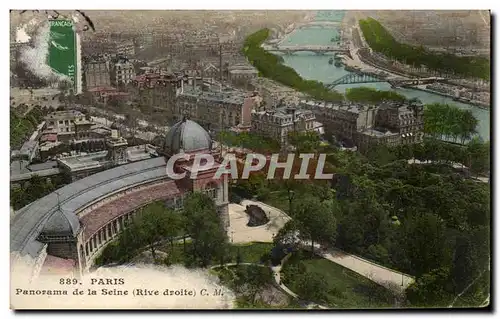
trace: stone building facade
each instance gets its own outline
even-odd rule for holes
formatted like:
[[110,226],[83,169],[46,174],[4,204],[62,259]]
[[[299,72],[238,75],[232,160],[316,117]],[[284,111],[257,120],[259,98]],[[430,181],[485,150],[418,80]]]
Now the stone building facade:
[[376,105],[370,105],[351,103],[347,103],[337,104],[304,100],[299,104],[304,108],[311,110],[323,124],[326,134],[335,136],[338,140],[346,141],[355,145],[361,151],[367,150],[373,145],[380,143],[386,144],[392,146],[403,144],[420,143],[423,138],[423,106],[420,104],[412,104],[396,102],[387,102]]
[[292,132],[304,132],[313,131],[315,128],[315,116],[313,112],[309,110],[299,109],[292,107],[283,107],[265,111],[257,111],[252,113],[252,119],[251,123],[252,127],[251,131],[260,135],[268,137],[279,141],[282,146],[286,146],[288,141],[288,135]]

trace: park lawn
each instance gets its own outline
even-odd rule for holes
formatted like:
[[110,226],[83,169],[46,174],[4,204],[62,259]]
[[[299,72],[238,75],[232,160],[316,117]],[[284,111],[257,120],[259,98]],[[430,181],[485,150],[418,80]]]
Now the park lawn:
[[289,204],[287,194],[285,190],[281,192],[274,191],[269,193],[266,197],[267,198],[260,200],[264,203],[282,210],[283,211],[288,214],[289,208]]
[[264,255],[270,255],[271,251],[275,244],[270,243],[256,242],[252,243],[244,244],[237,244],[239,245],[234,244],[230,246],[231,258],[231,262],[236,262],[238,253],[238,249],[241,256],[241,263],[260,263],[261,257]]
[[[310,253],[304,252],[302,261],[307,272],[316,272],[326,281],[332,290],[328,296],[328,302],[327,306],[334,308],[364,309],[371,308],[392,308],[394,299],[391,292],[387,289],[348,269],[323,258],[316,256],[311,257]],[[283,269],[284,277],[284,283],[293,291],[297,293],[299,289],[294,279],[294,274],[287,273],[289,266],[300,261],[294,261],[292,257],[285,265]]]

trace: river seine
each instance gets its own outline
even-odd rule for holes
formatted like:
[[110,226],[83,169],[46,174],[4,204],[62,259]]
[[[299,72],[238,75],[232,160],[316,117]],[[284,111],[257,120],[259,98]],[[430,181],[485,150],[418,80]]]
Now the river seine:
[[[292,55],[283,55],[285,64],[293,68],[304,78],[310,80],[316,80],[326,83],[330,83],[343,76],[350,73],[342,67],[336,67],[328,62],[332,55],[319,55],[309,52],[299,52]],[[335,89],[343,93],[347,88],[360,86],[371,87],[382,90],[390,90],[395,91],[409,98],[418,98],[425,104],[435,103],[436,102],[454,105],[462,109],[469,109],[479,121],[477,129],[480,137],[485,141],[489,140],[490,130],[490,111],[486,109],[482,109],[478,107],[463,103],[457,102],[452,99],[438,95],[411,89],[398,88],[393,90],[388,83],[368,83],[364,84],[339,85]],[[331,39],[339,34],[339,30],[335,28],[309,27],[297,29],[284,38],[283,45],[331,45]],[[317,13],[315,19],[323,21],[342,21],[344,14],[342,11],[325,11]]]

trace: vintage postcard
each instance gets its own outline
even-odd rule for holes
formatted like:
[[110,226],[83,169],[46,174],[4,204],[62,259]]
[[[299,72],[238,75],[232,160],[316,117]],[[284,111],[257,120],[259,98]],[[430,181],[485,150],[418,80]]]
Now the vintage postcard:
[[185,11],[11,10],[10,15],[10,304],[12,309],[312,309],[490,308],[491,221],[490,190],[491,22],[490,11],[355,11],[343,10],[301,11]]

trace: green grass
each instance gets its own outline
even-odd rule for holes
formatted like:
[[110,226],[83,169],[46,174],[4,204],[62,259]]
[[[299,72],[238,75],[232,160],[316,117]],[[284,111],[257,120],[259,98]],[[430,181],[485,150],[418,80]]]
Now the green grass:
[[393,297],[390,291],[379,285],[346,268],[325,259],[316,256],[312,256],[309,252],[302,252],[302,260],[295,256],[292,256],[283,268],[284,282],[291,290],[297,293],[300,289],[298,288],[294,278],[297,278],[300,273],[295,273],[297,268],[293,267],[301,263],[305,266],[305,272],[318,272],[332,290],[328,295],[328,306],[335,308],[365,309],[370,308],[389,308],[393,306]]
[[242,258],[241,263],[259,263],[263,255],[269,255],[274,245],[271,243],[254,242],[254,243],[238,245],[230,245],[231,258],[232,262],[236,262],[238,251],[239,250]]
[[[263,255],[270,254],[273,244],[269,243],[254,242],[240,245],[230,245],[229,250],[229,256],[226,257],[227,263],[232,262],[236,262],[239,249],[241,257],[241,263],[259,263]],[[168,242],[157,249],[170,254],[169,259],[169,264],[184,264],[186,260],[184,252],[184,246],[182,242],[174,243],[173,250]],[[189,251],[192,244],[188,239],[186,242],[186,250]],[[213,259],[213,265],[219,264],[219,260]]]
[[262,202],[269,205],[280,209],[284,211],[284,212],[288,212],[289,208],[289,204],[286,190],[282,192],[272,192],[263,199]]
[[[238,295],[236,299],[235,305],[237,309],[287,309],[302,308],[297,302],[294,298],[288,298],[288,304],[284,306],[276,306],[270,305],[262,301],[250,301],[249,298],[242,295]],[[240,265],[236,266],[232,266],[216,268],[212,270],[212,273],[216,275],[220,279],[220,283],[230,288],[234,291],[236,287],[234,287],[234,281],[237,277],[238,270],[251,267],[257,267],[259,266],[245,265]],[[271,284],[274,282],[273,278],[273,274],[270,268],[266,267],[267,268],[262,268],[264,271],[264,275],[267,283]]]

